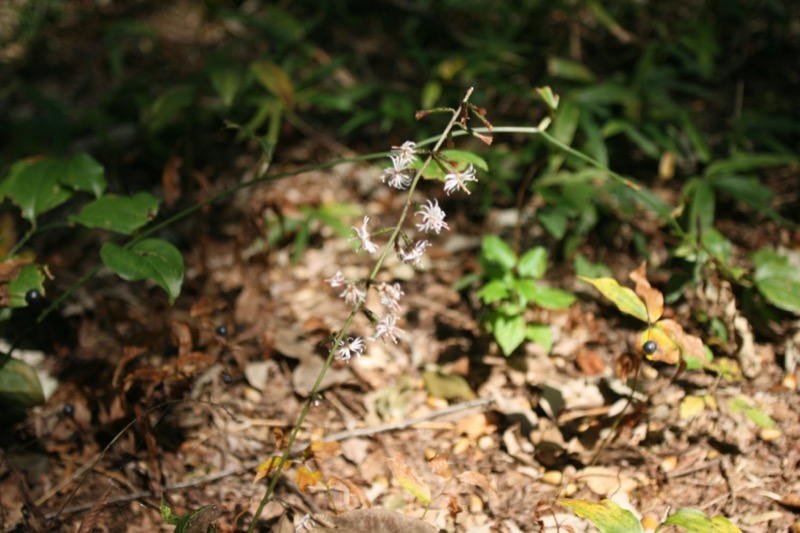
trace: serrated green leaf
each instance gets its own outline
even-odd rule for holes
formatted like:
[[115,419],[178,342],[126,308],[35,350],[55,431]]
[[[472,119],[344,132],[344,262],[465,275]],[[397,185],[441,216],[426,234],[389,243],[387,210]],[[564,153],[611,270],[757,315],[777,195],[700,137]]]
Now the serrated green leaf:
[[59,179],[61,184],[70,189],[77,191],[88,192],[99,198],[105,190],[107,185],[104,175],[104,167],[87,153],[75,153],[63,162],[63,166],[62,173]]
[[153,220],[157,214],[160,200],[147,192],[141,192],[131,197],[114,195],[110,194],[95,200],[85,205],[79,214],[70,217],[70,221],[77,223],[89,228],[105,229],[126,235],[130,235],[136,230]]
[[517,348],[524,342],[526,334],[526,324],[524,318],[518,315],[514,316],[507,316],[502,314],[498,314],[492,324],[492,329],[493,335],[505,356],[509,356]]
[[8,283],[9,297],[9,307],[14,308],[26,307],[28,305],[25,296],[28,291],[35,288],[43,297],[45,294],[44,284],[45,276],[40,265],[36,264],[27,265],[21,269],[17,278]]
[[517,257],[512,248],[504,241],[498,237],[493,235],[485,236],[482,242],[482,256],[490,262],[500,265],[504,270],[508,271],[512,270],[517,263]]
[[573,294],[559,289],[544,287],[537,285],[533,295],[530,300],[542,308],[553,310],[562,310],[567,308],[575,302],[576,296]]
[[740,529],[730,522],[727,518],[719,516],[710,518],[700,511],[692,509],[680,509],[665,521],[665,525],[675,525],[680,527],[691,533],[742,533]]
[[38,216],[62,204],[72,197],[73,193],[60,185],[60,179],[63,173],[64,165],[61,161],[50,159],[43,159],[36,161],[19,161],[14,164],[0,186],[0,197],[7,197],[20,208],[22,217],[35,225]]
[[106,243],[99,251],[104,264],[110,268],[122,278],[127,281],[151,280],[167,292],[171,305],[180,293],[183,279],[183,259],[179,251],[174,246],[167,242],[159,239],[146,239],[127,249],[122,248],[112,243]]
[[752,255],[755,266],[754,281],[759,292],[772,304],[779,308],[800,315],[800,269],[789,264],[788,258],[772,251],[764,249],[757,252]]
[[24,409],[44,404],[44,396],[41,384],[34,369],[21,360],[10,358],[0,368],[0,409]]
[[521,276],[539,279],[545,275],[548,255],[544,247],[539,246],[529,250],[523,254],[518,263],[518,274]]
[[644,533],[644,530],[638,518],[630,511],[622,508],[608,499],[603,499],[600,504],[581,500],[572,500],[560,499],[556,501],[564,506],[573,510],[578,516],[589,520],[599,529],[600,533]]
[[629,288],[620,286],[616,280],[612,278],[591,278],[581,277],[580,279],[591,284],[616,305],[617,308],[624,313],[631,315],[645,322],[648,322],[648,316],[646,307],[643,301]]

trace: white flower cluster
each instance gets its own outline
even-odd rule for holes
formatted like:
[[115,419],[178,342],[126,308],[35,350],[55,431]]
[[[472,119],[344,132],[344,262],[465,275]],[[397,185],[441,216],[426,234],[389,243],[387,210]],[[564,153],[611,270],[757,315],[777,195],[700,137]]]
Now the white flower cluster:
[[[369,340],[389,339],[396,344],[403,331],[396,326],[400,309],[400,298],[404,295],[399,283],[390,284],[381,283],[375,287],[379,294],[383,313],[373,325],[375,331]],[[416,144],[410,140],[398,147],[394,147],[390,157],[392,165],[383,170],[381,181],[394,188],[405,190],[413,183],[415,169],[413,165],[416,152]],[[439,205],[437,199],[425,201],[414,214],[422,219],[415,227],[421,232],[438,234],[450,228],[445,221],[446,214]],[[358,287],[356,282],[347,280],[340,270],[334,276],[325,280],[333,288],[344,287],[339,294],[348,304],[355,306],[365,302],[366,292]],[[444,191],[449,195],[458,190],[462,190],[469,194],[467,182],[478,182],[474,168],[471,163],[464,171],[452,171],[444,176]],[[420,267],[424,252],[432,245],[428,240],[416,240],[405,248],[397,247],[397,254],[401,261]],[[340,343],[335,355],[337,359],[347,361],[354,357],[360,357],[366,347],[361,337],[349,337]],[[369,216],[364,216],[361,227],[352,227],[360,244],[360,248],[372,255],[380,249],[373,241],[373,234],[368,230]]]

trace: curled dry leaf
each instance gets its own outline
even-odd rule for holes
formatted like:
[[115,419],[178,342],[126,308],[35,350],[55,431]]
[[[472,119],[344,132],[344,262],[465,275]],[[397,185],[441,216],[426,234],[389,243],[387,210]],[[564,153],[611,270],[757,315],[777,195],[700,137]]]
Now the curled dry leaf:
[[372,533],[376,532],[391,533],[436,533],[437,529],[432,525],[419,519],[383,509],[359,509],[336,516],[314,516],[314,520],[320,525],[314,528],[314,532],[327,533],[335,532],[342,533]]
[[652,287],[646,277],[646,262],[643,262],[638,268],[630,273],[629,278],[636,284],[635,293],[644,301],[649,319],[650,324],[656,322],[662,317],[664,306],[664,299],[663,295],[659,290]]

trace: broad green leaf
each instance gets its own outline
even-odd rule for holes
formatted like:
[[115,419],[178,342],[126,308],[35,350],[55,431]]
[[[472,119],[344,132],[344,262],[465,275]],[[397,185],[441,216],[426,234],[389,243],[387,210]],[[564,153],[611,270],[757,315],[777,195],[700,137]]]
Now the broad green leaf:
[[630,511],[622,508],[608,499],[603,499],[600,504],[581,500],[572,500],[560,499],[556,501],[564,506],[573,510],[578,516],[589,520],[599,529],[600,533],[644,533],[644,530],[638,518]]
[[105,243],[99,252],[104,264],[110,268],[122,278],[127,281],[151,280],[166,291],[171,305],[180,293],[183,279],[183,259],[179,251],[171,244],[161,239],[146,239],[128,249],[122,248],[112,243]]
[[800,269],[789,264],[788,258],[770,250],[762,249],[752,255],[755,266],[754,278],[757,289],[769,302],[779,308],[800,315]]
[[63,162],[63,167],[59,182],[66,187],[73,190],[91,193],[98,198],[104,193],[107,185],[104,175],[104,167],[88,154],[82,152],[74,154]]
[[573,262],[576,273],[579,277],[597,278],[602,277],[608,277],[611,273],[609,268],[602,263],[598,262],[596,263],[589,261],[586,257],[581,254],[577,254]]
[[543,308],[553,310],[562,310],[567,308],[575,302],[576,298],[574,294],[559,289],[544,287],[536,285],[534,294],[531,299],[534,303]]
[[[581,109],[574,99],[569,98],[565,98],[561,103],[560,109],[556,115],[550,131],[553,137],[559,141],[567,145],[571,145],[575,135],[579,122],[581,114]],[[566,153],[559,151],[550,155],[550,160],[548,164],[548,169],[552,171],[559,169],[566,158]]]
[[509,296],[509,290],[507,284],[500,280],[492,280],[479,291],[478,295],[483,303],[487,305],[505,299]]
[[529,250],[520,257],[517,271],[520,276],[538,279],[542,278],[546,272],[547,256],[547,252],[544,247],[538,246]]
[[523,307],[527,307],[528,303],[536,296],[536,285],[532,279],[527,278],[521,279],[514,277],[511,281],[511,285],[520,298],[520,303]]
[[546,206],[538,210],[535,215],[537,219],[545,229],[549,233],[556,239],[560,241],[565,236],[569,220],[569,216],[568,211],[558,204],[553,206]]
[[496,341],[500,347],[504,355],[508,356],[525,341],[526,334],[526,324],[524,319],[521,315],[512,316],[508,316],[498,313],[492,325],[492,331]]
[[715,200],[714,191],[710,184],[705,180],[693,179],[686,185],[691,191],[692,200],[690,206],[690,212],[688,233],[695,234],[699,231],[705,234],[713,225],[715,210]]
[[617,308],[624,313],[634,316],[644,322],[648,322],[648,316],[646,307],[643,301],[629,288],[620,286],[616,280],[612,278],[591,278],[581,277],[580,279],[591,284],[616,305]]
[[80,224],[86,227],[105,229],[126,235],[130,235],[136,230],[153,220],[157,214],[160,200],[146,192],[141,192],[131,197],[114,195],[110,194],[97,199],[85,205],[80,213],[70,217],[70,221]]
[[0,368],[0,409],[10,408],[15,410],[28,408],[44,404],[44,395],[40,382],[34,369],[21,360],[10,358]]
[[9,297],[10,300],[9,307],[14,308],[25,307],[28,305],[25,298],[25,294],[32,289],[36,289],[43,297],[45,294],[44,284],[45,276],[40,265],[36,264],[30,264],[21,269],[17,278],[8,283]]
[[727,518],[719,516],[710,518],[698,510],[684,508],[679,510],[671,516],[665,522],[666,525],[675,525],[680,527],[691,533],[742,533],[740,529],[730,522]]
[[251,65],[251,69],[259,83],[272,94],[279,98],[286,106],[290,108],[294,107],[295,99],[295,88],[288,74],[279,66],[266,60],[256,62]]
[[552,333],[548,325],[536,324],[531,324],[526,327],[526,339],[540,345],[548,354],[551,350],[553,345],[553,340]]
[[60,180],[64,171],[64,163],[60,161],[51,159],[42,159],[37,161],[19,161],[14,164],[0,186],[0,197],[7,197],[20,208],[22,217],[35,225],[38,216],[62,204],[72,197],[73,193],[60,185]]
[[517,257],[512,248],[505,241],[494,235],[485,236],[482,242],[482,256],[490,262],[500,265],[504,270],[509,271],[513,269],[517,263]]

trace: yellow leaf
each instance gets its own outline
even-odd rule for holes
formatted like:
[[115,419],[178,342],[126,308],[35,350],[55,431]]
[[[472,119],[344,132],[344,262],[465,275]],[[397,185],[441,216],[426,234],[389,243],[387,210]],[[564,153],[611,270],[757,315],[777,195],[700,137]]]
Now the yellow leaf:
[[[256,477],[254,478],[253,483],[257,482],[261,479],[274,472],[278,467],[281,464],[282,458],[281,456],[272,456],[258,466]],[[284,465],[284,468],[289,468],[293,462],[288,460]]]
[[620,286],[616,280],[612,278],[589,278],[581,277],[581,279],[591,284],[616,305],[619,310],[627,314],[634,316],[644,322],[649,322],[647,309],[643,301],[638,297],[634,291],[626,287]]
[[705,409],[706,403],[703,397],[697,396],[687,396],[681,401],[680,408],[680,418],[683,420],[687,420],[700,415]]
[[392,458],[388,460],[388,465],[400,485],[413,496],[426,504],[430,504],[431,498],[430,488],[426,482],[418,477],[412,469],[399,458]]
[[322,477],[322,473],[318,471],[313,472],[304,466],[300,466],[296,474],[296,483],[298,488],[303,494],[307,494],[306,489],[317,484]]

